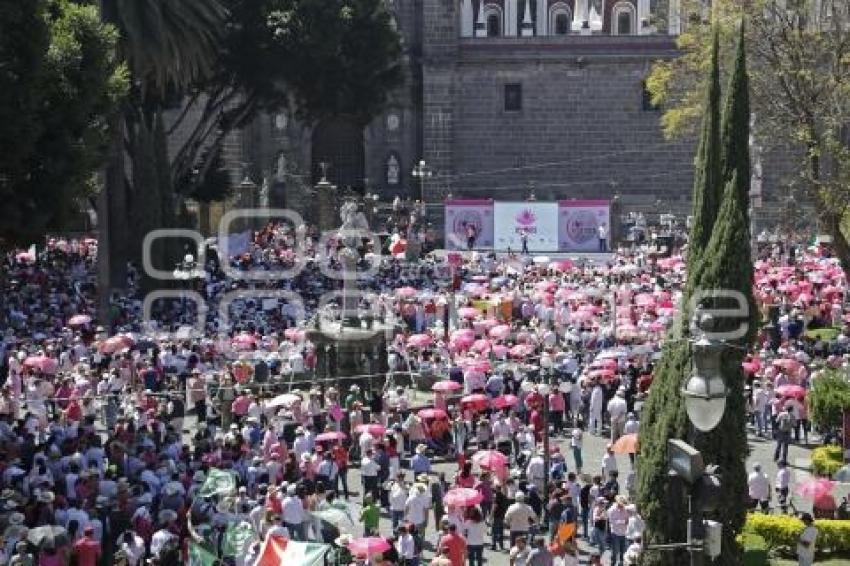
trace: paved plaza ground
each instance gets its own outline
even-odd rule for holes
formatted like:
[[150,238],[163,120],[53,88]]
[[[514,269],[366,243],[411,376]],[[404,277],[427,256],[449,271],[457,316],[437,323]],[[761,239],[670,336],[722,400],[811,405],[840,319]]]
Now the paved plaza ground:
[[[747,467],[749,471],[756,462],[761,464],[773,483],[777,469],[773,459],[774,442],[750,436],[749,444],[751,453],[747,459]],[[598,473],[608,440],[607,436],[596,436],[586,433],[584,445],[585,473]],[[789,450],[788,459],[792,469],[792,482],[797,483],[809,476],[810,448],[792,445]],[[491,566],[507,566],[509,562],[507,552],[491,552],[488,545],[485,549],[485,559]],[[439,463],[434,466],[436,473],[445,472],[449,480],[458,468],[455,463]],[[566,440],[562,437],[554,437],[553,442],[561,447],[562,453],[567,454],[568,469],[573,469],[573,463]],[[621,454],[618,458],[618,467],[621,472],[621,487],[625,479],[625,471],[629,469],[629,457]],[[587,563],[591,546],[584,540],[580,540],[581,564]],[[811,511],[811,502],[796,496],[793,500],[795,506],[801,511]],[[382,535],[388,535],[391,530],[389,516],[384,514],[381,520],[380,529]],[[432,513],[426,537],[433,547],[437,538],[433,526],[433,515]],[[349,474],[349,482],[352,487],[360,484],[359,472],[353,469]],[[842,484],[836,490],[837,499],[850,491],[850,484]],[[359,498],[352,498],[353,516],[357,517],[359,513]],[[428,550],[424,557],[429,558],[434,554]],[[603,563],[608,564],[609,558],[606,553]]]

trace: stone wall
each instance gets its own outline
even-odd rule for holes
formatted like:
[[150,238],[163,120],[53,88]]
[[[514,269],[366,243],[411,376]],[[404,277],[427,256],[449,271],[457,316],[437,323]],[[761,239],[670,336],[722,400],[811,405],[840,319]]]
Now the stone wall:
[[[660,112],[644,106],[643,82],[652,60],[674,55],[672,40],[665,37],[593,37],[504,39],[463,41],[455,69],[453,97],[454,122],[452,150],[453,194],[504,199],[525,198],[532,182],[538,199],[609,198],[619,192],[624,205],[653,205],[660,199],[675,210],[680,202],[689,199],[692,182],[693,141],[685,140],[671,143],[664,140],[659,125]],[[505,85],[521,85],[521,110],[511,111],[505,109]],[[425,87],[429,88],[431,81],[426,68]]]

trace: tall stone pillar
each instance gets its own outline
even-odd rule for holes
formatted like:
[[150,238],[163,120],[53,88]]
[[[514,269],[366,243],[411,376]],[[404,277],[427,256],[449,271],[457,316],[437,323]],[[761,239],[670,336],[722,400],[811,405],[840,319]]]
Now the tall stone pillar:
[[524,0],[524,10],[522,23],[521,28],[521,35],[524,37],[530,37],[534,35],[534,25],[531,18],[531,4],[532,0]]
[[474,12],[472,2],[472,0],[462,0],[460,16],[461,18],[461,36],[467,38],[473,36],[474,16]]
[[505,18],[504,24],[505,36],[517,36],[518,4],[518,0],[506,0],[505,3],[504,20]]
[[544,36],[548,35],[549,29],[547,2],[547,0],[536,0],[536,36]]

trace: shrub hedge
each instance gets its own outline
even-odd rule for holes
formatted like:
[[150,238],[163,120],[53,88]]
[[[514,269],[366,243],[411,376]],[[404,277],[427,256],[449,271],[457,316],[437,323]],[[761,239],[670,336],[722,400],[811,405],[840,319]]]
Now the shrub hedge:
[[[761,537],[769,550],[795,551],[799,535],[804,527],[802,521],[796,517],[784,515],[769,515],[758,513],[750,513],[747,518],[744,528],[744,533]],[[850,521],[844,520],[816,520],[815,525],[818,530],[818,537],[816,543],[816,549],[821,552],[828,551],[844,555],[850,553]]]
[[816,448],[812,452],[812,470],[814,474],[821,476],[831,476],[839,470],[843,465],[843,452],[841,446],[825,446]]

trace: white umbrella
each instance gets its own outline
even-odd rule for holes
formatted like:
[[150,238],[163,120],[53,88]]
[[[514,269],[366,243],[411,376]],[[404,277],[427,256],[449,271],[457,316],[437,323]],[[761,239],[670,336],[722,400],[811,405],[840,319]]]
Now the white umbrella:
[[301,401],[301,397],[295,394],[290,393],[286,393],[277,396],[272,399],[268,402],[266,406],[270,408],[289,407],[297,401]]
[[535,256],[532,261],[536,264],[541,265],[548,265],[551,261],[551,259],[547,256]]

